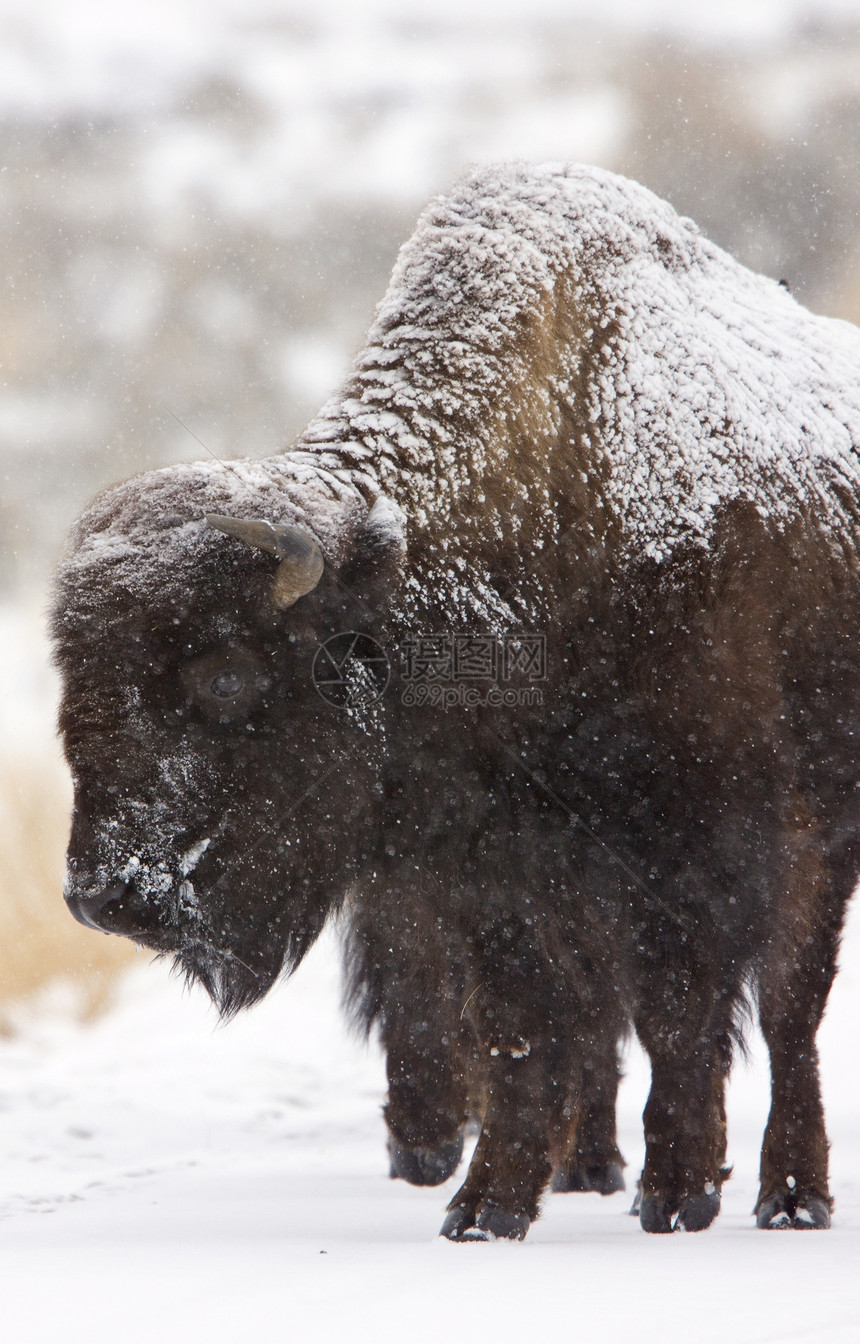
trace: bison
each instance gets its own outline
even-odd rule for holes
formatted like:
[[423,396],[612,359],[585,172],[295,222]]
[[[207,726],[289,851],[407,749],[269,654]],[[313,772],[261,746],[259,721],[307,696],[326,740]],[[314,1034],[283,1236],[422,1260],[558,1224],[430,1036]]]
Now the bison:
[[705,1229],[717,1214],[725,1172],[725,1084],[746,1003],[755,1002],[772,1061],[772,1106],[762,1149],[757,1225],[829,1226],[831,1204],[815,1038],[833,977],[844,908],[860,872],[860,587],[860,334],[849,325],[811,315],[776,282],[748,272],[643,187],[581,165],[480,168],[421,216],[348,380],[289,451],[260,460],[203,461],[147,472],[99,495],[78,521],[56,585],[52,630],[63,684],[60,725],[76,789],[65,899],[82,922],[165,953],[229,1015],[254,1002],[296,965],[335,911],[346,920],[351,1008],[387,1049],[392,1171],[416,1182],[437,1183],[455,1168],[467,1117],[480,1118],[478,1148],[441,1229],[450,1239],[524,1237],[554,1169],[560,1188],[618,1188],[621,1173],[614,1126],[617,1043],[632,1026],[652,1061],[638,1211],[647,1232]]

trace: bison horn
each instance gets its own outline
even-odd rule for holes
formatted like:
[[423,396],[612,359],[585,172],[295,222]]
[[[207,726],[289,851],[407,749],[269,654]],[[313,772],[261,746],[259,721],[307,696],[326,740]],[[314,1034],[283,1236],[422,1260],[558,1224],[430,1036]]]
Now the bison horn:
[[258,520],[239,519],[217,514],[206,514],[206,520],[209,525],[254,547],[275,555],[281,561],[275,574],[271,592],[272,603],[279,611],[290,607],[316,587],[323,573],[324,561],[320,548],[310,535],[295,527]]

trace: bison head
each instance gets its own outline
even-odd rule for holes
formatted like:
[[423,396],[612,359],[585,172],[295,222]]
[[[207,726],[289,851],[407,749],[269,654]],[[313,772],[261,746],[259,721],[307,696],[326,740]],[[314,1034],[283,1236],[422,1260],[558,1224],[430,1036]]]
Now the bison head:
[[148,473],[100,496],[79,521],[57,584],[52,627],[62,683],[60,727],[76,788],[65,897],[80,922],[172,955],[185,974],[202,982],[225,1015],[256,1000],[305,953],[374,844],[372,816],[382,704],[335,707],[317,693],[311,671],[321,643],[335,633],[368,624],[383,551],[393,557],[390,525],[382,531],[360,496],[336,497],[305,480],[301,486],[263,464],[195,465]]

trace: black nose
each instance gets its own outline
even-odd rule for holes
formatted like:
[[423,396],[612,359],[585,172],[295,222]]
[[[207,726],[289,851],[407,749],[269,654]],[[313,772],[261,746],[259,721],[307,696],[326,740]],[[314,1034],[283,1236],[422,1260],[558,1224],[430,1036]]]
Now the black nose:
[[85,926],[107,933],[126,931],[122,927],[130,913],[131,898],[131,888],[129,883],[123,883],[103,889],[84,893],[71,892],[66,895],[66,902],[75,919]]

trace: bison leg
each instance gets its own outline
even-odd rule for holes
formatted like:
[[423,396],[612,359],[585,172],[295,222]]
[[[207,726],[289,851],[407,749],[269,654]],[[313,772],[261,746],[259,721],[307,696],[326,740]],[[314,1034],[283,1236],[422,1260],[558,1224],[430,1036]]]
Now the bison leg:
[[797,922],[797,936],[763,967],[759,985],[759,1018],[770,1056],[772,1088],[770,1112],[762,1146],[759,1195],[754,1210],[759,1227],[829,1228],[832,1205],[828,1182],[828,1149],[820,1087],[815,1039],[835,972],[842,903],[810,930],[808,921]]
[[563,1133],[570,1123],[566,1118],[566,1085],[549,1069],[543,1050],[533,1045],[498,1052],[489,1059],[487,1104],[481,1134],[464,1184],[452,1200],[440,1234],[454,1240],[523,1239],[537,1215],[540,1199],[564,1145]]
[[675,1230],[700,1231],[708,1227],[720,1211],[720,1188],[728,1173],[725,1167],[726,1140],[724,1090],[730,1059],[730,1039],[727,1032],[720,1032],[711,1038],[699,1041],[690,1051],[676,1056],[665,1053],[664,1041],[642,1040],[652,1059],[652,1085],[644,1113],[646,1156],[640,1184],[639,1213],[641,1226],[648,1232],[665,1233]]
[[438,1186],[453,1174],[459,1163],[463,1146],[463,1133],[470,1107],[467,1050],[458,1042],[453,1044],[445,1033],[431,1034],[422,1023],[422,1032],[401,1032],[398,1039],[387,1040],[388,1097],[385,1108],[391,1176],[416,1185]]
[[585,1074],[580,1117],[570,1149],[554,1170],[551,1189],[556,1192],[595,1192],[608,1196],[625,1188],[623,1169],[625,1164],[617,1144],[616,1117],[616,1102],[620,1075],[617,1060],[617,1049],[613,1049],[603,1066],[590,1069]]
[[376,1023],[387,1060],[388,1094],[384,1112],[388,1133],[390,1175],[417,1185],[439,1186],[453,1174],[460,1160],[466,1121],[481,1110],[482,1090],[472,1026],[462,1015],[464,990],[451,969],[450,948],[440,939],[438,922],[410,891],[393,889],[384,906],[386,918],[379,918],[377,907],[355,911],[347,942],[348,1001],[368,1027]]
[[523,1239],[538,1210],[539,1198],[551,1176],[552,1164],[549,1155],[545,1119],[534,1089],[542,1090],[541,1066],[537,1058],[515,1058],[508,1054],[493,1058],[489,1071],[489,1098],[481,1134],[464,1184],[452,1200],[440,1233],[452,1240]]

